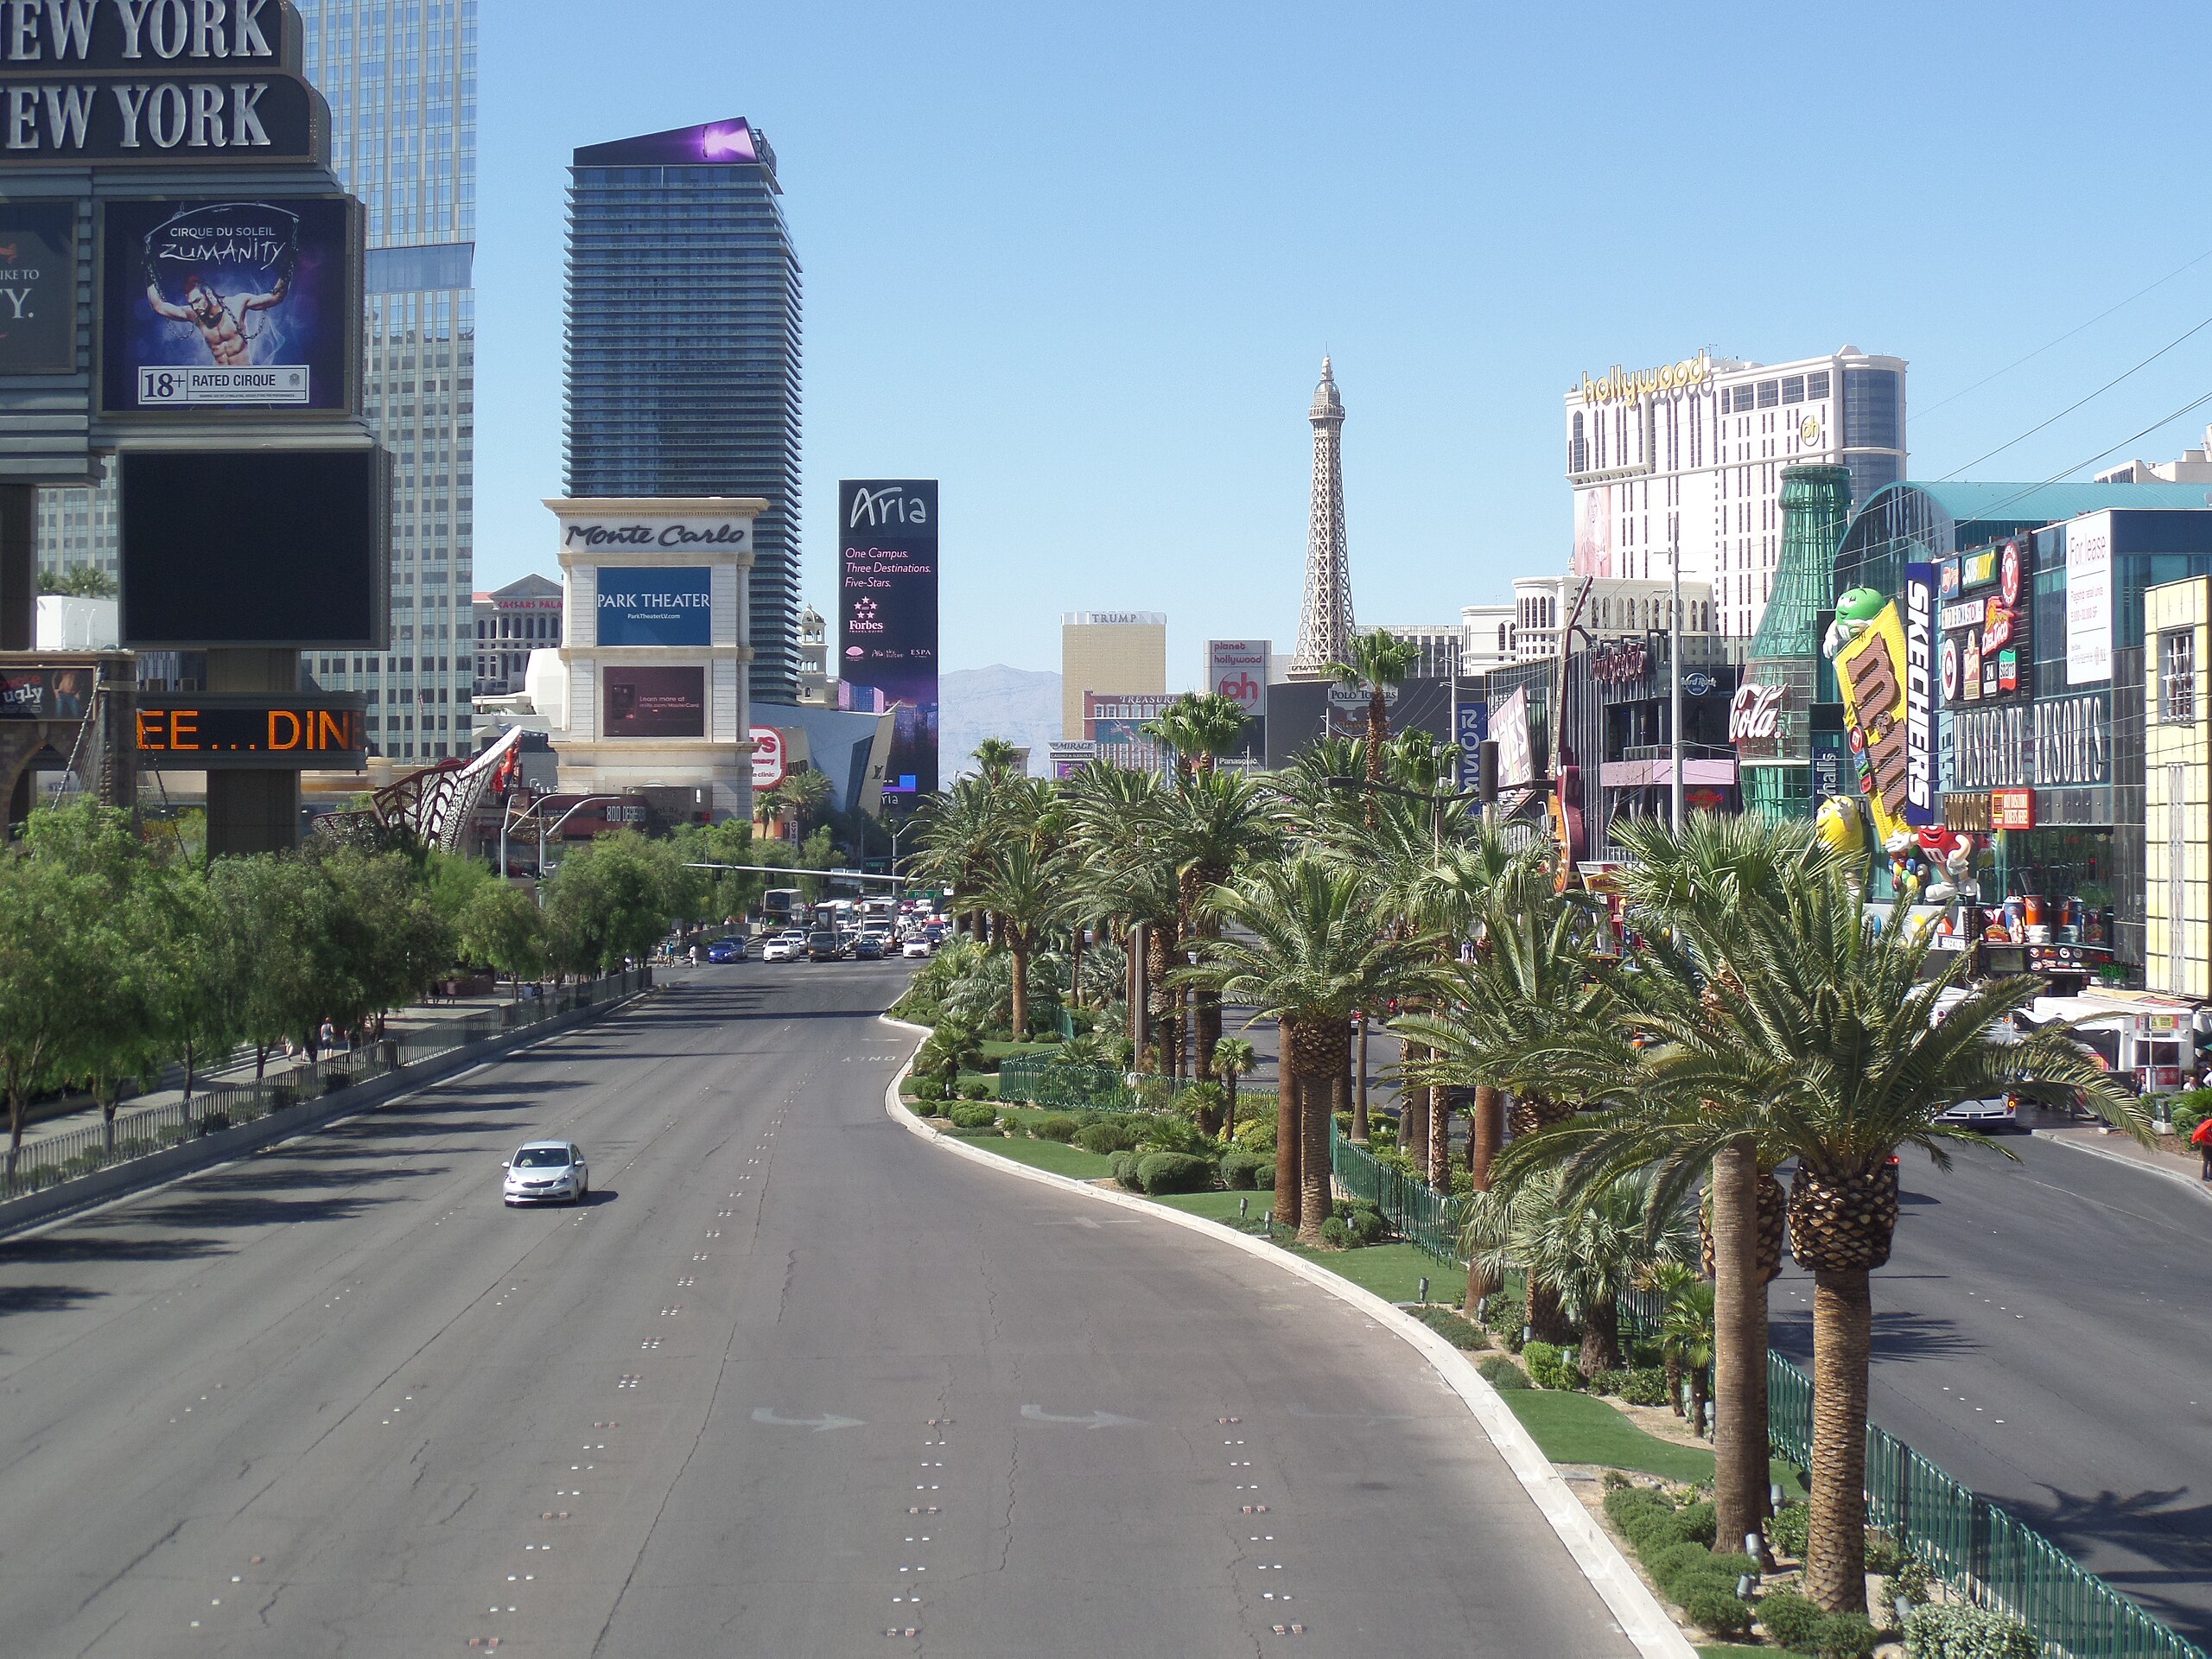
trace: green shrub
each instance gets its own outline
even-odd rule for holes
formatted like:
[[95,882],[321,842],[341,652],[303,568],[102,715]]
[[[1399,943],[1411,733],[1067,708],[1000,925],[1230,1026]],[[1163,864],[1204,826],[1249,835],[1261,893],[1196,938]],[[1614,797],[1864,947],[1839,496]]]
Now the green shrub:
[[1073,1137],[1073,1144],[1084,1150],[1102,1155],[1134,1150],[1141,1141],[1144,1126],[1143,1121],[1133,1114],[1108,1114],[1084,1125]]
[[993,1127],[997,1122],[997,1109],[994,1107],[983,1104],[962,1104],[950,1107],[944,1114],[956,1128],[963,1130],[979,1130]]
[[945,1096],[944,1084],[941,1079],[933,1076],[918,1076],[912,1080],[912,1091],[917,1101],[941,1102]]
[[1363,1202],[1354,1206],[1351,1215],[1346,1217],[1346,1225],[1359,1244],[1370,1245],[1381,1241],[1388,1233],[1388,1224],[1378,1208],[1371,1204]]
[[1328,1248],[1338,1249],[1352,1247],[1356,1243],[1343,1220],[1334,1215],[1323,1221],[1320,1231],[1322,1241]]
[[1077,1117],[1064,1114],[1048,1114],[1031,1124],[1031,1132],[1039,1138],[1069,1144],[1084,1126]]
[[990,1099],[993,1094],[990,1085],[978,1079],[970,1081],[960,1086],[959,1094],[963,1099],[971,1102],[979,1102]]
[[1714,1637],[1735,1637],[1749,1633],[1753,1611],[1751,1605],[1730,1591],[1706,1584],[1694,1590],[1681,1605],[1693,1624]]
[[1916,1556],[1906,1554],[1900,1560],[1895,1571],[1883,1583],[1881,1593],[1884,1606],[1892,1606],[1900,1597],[1916,1605],[1926,1603],[1929,1598],[1929,1576],[1926,1564]]
[[1116,1151],[1109,1154],[1109,1173],[1120,1185],[1133,1191],[1141,1191],[1141,1184],[1137,1173],[1137,1166],[1146,1156],[1152,1155],[1130,1149]]
[[1616,1373],[1621,1380],[1616,1392],[1625,1402],[1641,1406],[1659,1406],[1668,1403],[1666,1373],[1662,1367],[1636,1367]]
[[1894,1539],[1887,1532],[1869,1528],[1865,1535],[1865,1554],[1866,1571],[1885,1573],[1896,1568],[1901,1558],[1901,1552]]
[[2170,1115],[2175,1133],[2186,1142],[2208,1114],[2196,1108],[2176,1106]]
[[1173,1152],[1147,1153],[1136,1166],[1137,1182],[1148,1196],[1210,1190],[1213,1185],[1215,1169],[1213,1162],[1205,1157]]
[[1493,1389],[1503,1391],[1528,1389],[1530,1385],[1524,1373],[1509,1359],[1503,1356],[1494,1356],[1479,1363],[1478,1373]]
[[1816,1649],[1821,1632],[1828,1618],[1825,1611],[1808,1598],[1793,1591],[1779,1590],[1764,1596],[1756,1607],[1758,1619],[1768,1637],[1779,1645],[1796,1650]]
[[1531,1381],[1541,1389],[1566,1390],[1579,1388],[1584,1381],[1574,1359],[1563,1350],[1548,1343],[1530,1342],[1522,1351]]
[[1137,1120],[1141,1127],[1140,1146],[1150,1150],[1190,1155],[1210,1156],[1216,1148],[1212,1139],[1201,1133],[1194,1123],[1168,1113],[1143,1114]]
[[1222,1183],[1226,1189],[1239,1191],[1251,1191],[1256,1188],[1256,1174],[1263,1160],[1249,1152],[1231,1151],[1221,1159],[1219,1168]]
[[927,1097],[918,1096],[912,1102],[911,1109],[918,1116],[927,1117],[938,1116],[943,1109],[941,1094]]
[[1690,1538],[1709,1548],[1715,1544],[1716,1513],[1714,1505],[1710,1501],[1698,1500],[1683,1506],[1678,1512],[1678,1519]]
[[1408,1310],[1422,1323],[1463,1351],[1478,1351],[1488,1346],[1488,1339],[1478,1326],[1454,1310],[1439,1305],[1429,1305]]
[[1808,1542],[1809,1529],[1809,1508],[1803,1504],[1789,1504],[1769,1519],[1766,1529],[1769,1542],[1775,1551],[1793,1560],[1803,1560]]
[[1276,1163],[1270,1158],[1261,1164],[1255,1172],[1255,1184],[1257,1190],[1273,1192],[1276,1184]]
[[1253,1096],[1241,1092],[1238,1100],[1238,1122],[1233,1139],[1237,1147],[1256,1153],[1271,1154],[1276,1150],[1277,1126],[1275,1114],[1272,1108],[1263,1114],[1252,1111]]
[[[1630,1531],[1630,1517],[1639,1513],[1654,1512],[1671,1516],[1675,1506],[1661,1493],[1650,1488],[1630,1483],[1609,1487],[1603,1503],[1604,1512],[1610,1522],[1625,1535]],[[1490,1364],[1504,1361],[1484,1363],[1485,1374]]]
[[1904,1635],[1906,1659],[2037,1659],[2041,1647],[2027,1627],[1999,1614],[1961,1603],[1916,1608],[1906,1621]]
[[[1681,1601],[1689,1587],[1689,1580],[1713,1577],[1713,1556],[1708,1548],[1694,1541],[1683,1541],[1647,1553],[1640,1552],[1643,1564],[1656,1583],[1673,1599]],[[1732,1592],[1732,1577],[1728,1583]]]
[[1822,1659],[1872,1659],[1883,1637],[1866,1615],[1855,1612],[1842,1612],[1828,1615],[1819,1633],[1817,1650]]

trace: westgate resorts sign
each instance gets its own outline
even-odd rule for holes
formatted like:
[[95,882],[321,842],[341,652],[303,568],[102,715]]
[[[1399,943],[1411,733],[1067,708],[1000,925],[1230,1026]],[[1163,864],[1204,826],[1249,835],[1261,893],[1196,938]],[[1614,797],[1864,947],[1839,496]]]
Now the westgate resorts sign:
[[191,160],[315,161],[328,123],[327,107],[300,72],[301,24],[294,9],[276,0],[11,0],[0,9],[0,160],[10,164]]

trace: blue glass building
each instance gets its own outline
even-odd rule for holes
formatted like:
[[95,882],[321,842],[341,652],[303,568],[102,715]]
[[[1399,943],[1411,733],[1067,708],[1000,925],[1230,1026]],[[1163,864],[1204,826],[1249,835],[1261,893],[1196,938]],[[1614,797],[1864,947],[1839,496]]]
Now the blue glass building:
[[756,561],[750,581],[751,696],[758,702],[794,702],[798,687],[801,272],[782,213],[773,149],[744,119],[729,119],[577,149],[571,170],[567,334],[566,485],[571,497],[761,496],[770,504],[755,523]]

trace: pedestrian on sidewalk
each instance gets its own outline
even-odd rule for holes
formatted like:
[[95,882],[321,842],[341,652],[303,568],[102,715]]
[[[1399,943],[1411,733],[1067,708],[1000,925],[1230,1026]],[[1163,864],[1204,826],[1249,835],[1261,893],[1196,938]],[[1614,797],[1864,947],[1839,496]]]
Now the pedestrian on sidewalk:
[[318,1045],[320,1052],[326,1055],[335,1052],[337,1035],[334,1022],[327,1016],[321,1023],[318,1034]]
[[2212,1183],[2212,1116],[2209,1116],[2197,1124],[2190,1137],[2191,1144],[2199,1151],[2202,1162],[2201,1179]]

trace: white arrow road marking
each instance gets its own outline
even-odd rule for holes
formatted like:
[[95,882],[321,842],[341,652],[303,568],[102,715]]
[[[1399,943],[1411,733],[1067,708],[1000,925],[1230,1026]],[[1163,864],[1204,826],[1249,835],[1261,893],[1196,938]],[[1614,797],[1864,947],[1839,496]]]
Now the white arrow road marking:
[[754,1408],[752,1414],[753,1421],[774,1426],[810,1427],[817,1432],[849,1427],[865,1426],[864,1421],[830,1414],[818,1418],[785,1418],[776,1414],[772,1408]]
[[1097,1410],[1085,1416],[1070,1416],[1048,1414],[1039,1405],[1024,1404],[1020,1414],[1024,1419],[1033,1421],[1078,1425],[1092,1428],[1122,1426],[1147,1426],[1144,1421]]

